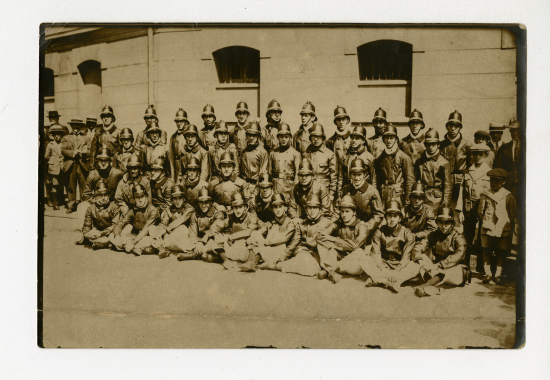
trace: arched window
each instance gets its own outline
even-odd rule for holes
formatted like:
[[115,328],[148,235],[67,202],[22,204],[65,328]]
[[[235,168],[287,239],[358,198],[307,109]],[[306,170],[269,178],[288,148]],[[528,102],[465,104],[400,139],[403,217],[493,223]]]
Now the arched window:
[[219,80],[220,83],[259,83],[260,77],[260,60],[259,51],[255,49],[242,46],[233,46],[216,50],[213,54]]
[[55,93],[54,88],[54,74],[53,70],[48,68],[44,68],[42,72],[41,78],[41,92],[44,97],[53,97]]
[[101,78],[101,63],[93,60],[89,60],[81,63],[78,67],[79,72],[83,81],[84,85],[92,84],[101,87],[102,83]]
[[359,72],[360,80],[403,80],[410,81],[412,78],[412,45],[406,42],[391,40],[379,40],[368,43],[362,45],[357,48],[357,52],[359,64]]

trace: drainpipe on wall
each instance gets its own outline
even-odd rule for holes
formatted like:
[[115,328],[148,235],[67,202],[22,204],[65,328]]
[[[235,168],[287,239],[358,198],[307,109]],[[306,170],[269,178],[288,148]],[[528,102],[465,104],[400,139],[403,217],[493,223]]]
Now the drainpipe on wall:
[[149,26],[148,31],[148,36],[147,40],[148,46],[148,105],[154,104],[154,61],[153,38],[153,28]]

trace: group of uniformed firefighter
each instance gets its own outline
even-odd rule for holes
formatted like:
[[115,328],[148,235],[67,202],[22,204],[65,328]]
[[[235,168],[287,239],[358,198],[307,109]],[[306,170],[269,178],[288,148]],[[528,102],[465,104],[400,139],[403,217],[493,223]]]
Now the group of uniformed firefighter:
[[[460,286],[470,281],[472,271],[483,273],[483,282],[502,283],[503,259],[509,255],[517,232],[515,195],[517,191],[520,153],[520,123],[514,119],[506,126],[491,124],[488,131],[477,131],[474,145],[462,136],[462,114],[452,111],[446,124],[447,133],[441,141],[438,131],[430,129],[426,131],[422,113],[414,109],[409,118],[410,134],[400,141],[395,126],[388,122],[385,111],[380,107],[373,117],[374,135],[367,138],[367,129],[359,124],[353,128],[345,108],[338,105],[334,111],[335,134],[327,136],[322,125],[318,122],[314,105],[308,101],[300,111],[302,123],[295,135],[282,119],[282,107],[275,99],[268,103],[266,126],[250,120],[247,103],[240,101],[236,108],[237,124],[230,130],[225,122],[216,118],[214,107],[206,105],[201,113],[205,125],[200,129],[189,122],[186,111],[181,108],[175,114],[176,133],[169,137],[161,127],[153,104],[145,110],[145,130],[135,136],[130,128],[118,129],[113,107],[103,106],[100,124],[94,118],[70,120],[70,129],[59,124],[59,114],[54,111],[49,114],[51,125],[45,129],[46,144],[43,164],[48,205],[57,210],[68,194],[67,213],[77,211],[82,237],[75,244],[91,244],[94,249],[109,248],[137,255],[156,254],[161,258],[175,255],[179,261],[199,259],[223,264],[226,269],[244,271],[275,270],[339,282],[343,274],[363,276],[368,287],[377,286],[398,292],[402,283],[415,278],[422,284],[413,288],[417,297],[439,294],[441,284]],[[512,141],[502,145],[501,139],[505,126],[510,129]],[[80,204],[76,207],[77,184],[80,191]],[[461,223],[463,234],[456,228]]]

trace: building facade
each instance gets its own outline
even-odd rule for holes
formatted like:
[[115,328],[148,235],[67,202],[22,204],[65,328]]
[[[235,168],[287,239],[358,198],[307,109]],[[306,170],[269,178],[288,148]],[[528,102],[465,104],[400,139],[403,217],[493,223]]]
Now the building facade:
[[[448,115],[456,109],[463,115],[464,136],[472,141],[475,130],[487,129],[490,122],[504,123],[517,114],[516,48],[515,36],[506,29],[497,28],[337,27],[199,27],[77,26],[45,28],[46,47],[41,78],[44,94],[44,111],[56,109],[61,115],[60,124],[66,124],[73,116],[98,117],[103,104],[113,106],[118,128],[130,127],[136,133],[144,128],[143,116],[148,104],[154,104],[159,116],[160,127],[171,133],[175,130],[174,116],[179,107],[187,111],[191,122],[201,127],[201,110],[208,103],[214,106],[218,120],[235,121],[235,106],[242,100],[248,103],[251,117],[266,122],[265,111],[270,100],[275,99],[283,106],[283,118],[294,131],[300,126],[300,109],[307,100],[315,104],[319,121],[328,133],[334,132],[333,111],[337,105],[346,107],[353,123],[370,125],[374,113],[380,106],[387,111],[389,121],[398,125],[401,138],[407,134],[406,121],[411,110],[418,109],[423,113],[427,128],[433,127],[443,134]],[[510,139],[507,131],[503,140]],[[369,127],[369,136],[375,132]]]

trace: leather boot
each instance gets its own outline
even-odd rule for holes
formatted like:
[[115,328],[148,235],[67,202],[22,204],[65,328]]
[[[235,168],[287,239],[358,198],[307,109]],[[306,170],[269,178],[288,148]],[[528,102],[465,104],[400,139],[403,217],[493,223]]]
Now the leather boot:
[[53,203],[51,199],[49,198],[48,197],[47,204],[49,207],[53,207]]
[[57,202],[57,197],[54,197],[53,202],[53,209],[55,210],[59,210],[58,201]]
[[196,258],[196,255],[192,252],[182,252],[184,253],[179,253],[177,257],[178,261],[192,260]]

